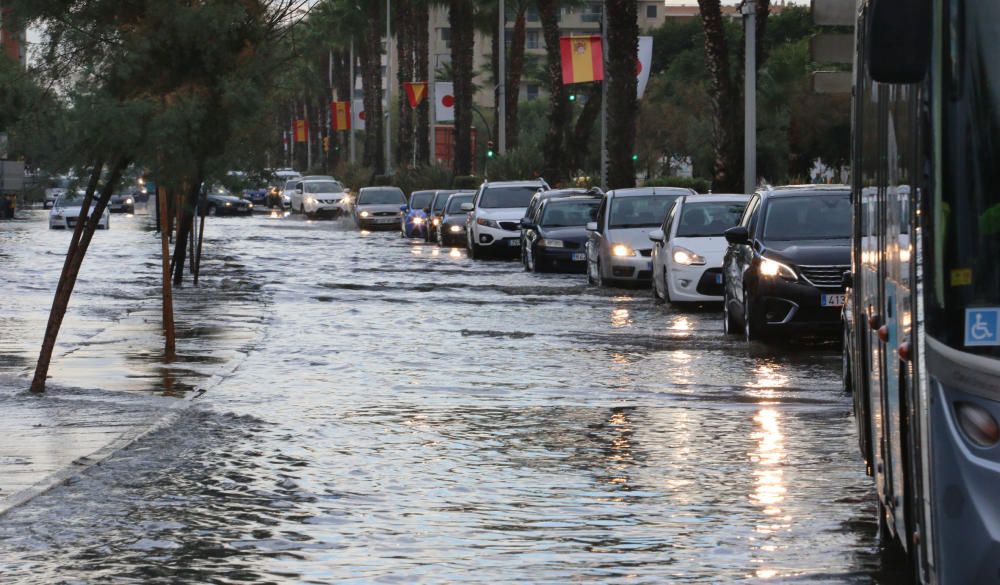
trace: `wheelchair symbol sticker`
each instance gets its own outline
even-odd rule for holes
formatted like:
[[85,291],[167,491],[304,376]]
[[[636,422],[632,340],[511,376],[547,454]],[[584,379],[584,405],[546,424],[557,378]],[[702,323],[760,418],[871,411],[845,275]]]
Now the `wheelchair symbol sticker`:
[[966,310],[965,329],[965,346],[1000,346],[1000,308],[978,308]]

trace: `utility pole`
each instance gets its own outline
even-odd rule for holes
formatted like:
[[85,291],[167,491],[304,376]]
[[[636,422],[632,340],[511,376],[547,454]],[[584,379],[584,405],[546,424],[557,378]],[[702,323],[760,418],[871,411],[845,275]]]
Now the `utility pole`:
[[601,107],[601,142],[600,165],[600,186],[602,190],[607,190],[607,161],[608,157],[607,146],[607,103],[608,99],[607,92],[607,57],[608,53],[607,32],[607,13],[606,4],[602,2],[601,29],[602,57],[602,69],[601,94],[602,98]]
[[752,194],[756,187],[756,143],[757,139],[756,100],[756,0],[744,0],[743,7],[745,42],[745,152],[744,175],[745,193]]
[[386,0],[386,81],[385,128],[385,170],[386,174],[392,174],[391,163],[391,121],[392,99],[392,53],[391,20],[391,0]]
[[506,152],[506,69],[505,0],[499,0],[498,11],[499,16],[498,21],[499,54],[498,58],[499,66],[497,99],[498,101],[498,118],[497,125],[498,153],[503,156]]
[[[352,109],[354,108],[355,82],[355,66],[354,39],[353,34],[350,41],[349,57],[350,61],[349,67],[350,85],[348,101]],[[356,163],[355,150],[355,129],[352,122],[349,132],[349,159],[351,164]],[[352,117],[354,115],[352,110]]]

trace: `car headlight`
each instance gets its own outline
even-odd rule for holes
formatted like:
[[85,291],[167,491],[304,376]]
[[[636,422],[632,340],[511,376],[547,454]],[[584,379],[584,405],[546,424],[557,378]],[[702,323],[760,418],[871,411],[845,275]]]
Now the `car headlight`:
[[452,225],[449,230],[453,233],[456,233],[464,231],[463,230],[462,226],[458,225]]
[[767,258],[763,258],[759,266],[759,271],[762,276],[770,277],[779,276],[784,279],[791,281],[797,281],[798,277],[792,268],[784,264]]
[[541,245],[545,247],[552,248],[564,248],[565,246],[564,241],[556,239],[541,239]]
[[248,206],[249,209],[252,209],[254,207],[253,203],[249,203]]
[[439,226],[441,222],[440,218],[435,218],[432,220],[432,224],[435,226]]
[[674,248],[673,255],[673,261],[678,264],[685,265],[704,265],[706,262],[703,257],[686,248],[678,246]]
[[231,202],[227,202],[229,201],[225,202],[225,206],[227,207],[230,207],[231,206]]
[[312,204],[316,203],[316,199],[315,198],[310,196],[305,198],[306,203]]
[[476,223],[480,225],[496,229],[500,229],[499,223],[496,221],[491,219],[477,218]]
[[125,200],[125,204],[130,205],[128,204],[133,204],[133,200],[132,198],[128,198]]
[[417,216],[419,217],[414,217],[412,221],[416,225],[420,225],[424,223],[424,219],[425,218]]
[[627,245],[621,244],[614,244],[612,247],[612,254],[617,257],[635,256],[635,251]]
[[365,218],[369,217],[370,213],[366,211],[362,211],[359,213],[360,217]]

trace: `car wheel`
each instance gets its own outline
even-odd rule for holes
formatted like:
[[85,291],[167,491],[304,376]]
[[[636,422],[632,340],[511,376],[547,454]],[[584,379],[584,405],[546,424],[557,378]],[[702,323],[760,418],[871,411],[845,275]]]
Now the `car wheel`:
[[723,308],[724,334],[729,335],[735,335],[739,332],[735,319],[730,310],[730,304],[731,300],[728,291],[724,292]]
[[603,287],[607,285],[603,277],[600,259],[598,259],[595,266],[595,286],[604,288]]
[[848,341],[848,332],[846,327],[844,326],[842,336],[842,375],[843,391],[847,394],[853,394],[853,386],[852,369],[851,365]]
[[760,340],[762,336],[762,332],[760,327],[750,309],[749,294],[744,290],[743,312],[744,338],[748,343],[754,341]]
[[536,260],[534,257],[533,250],[529,244],[525,252],[526,262],[526,270],[530,272],[537,272],[538,270]]
[[443,234],[439,229],[436,235],[437,237],[437,242],[440,247],[444,247],[445,245],[444,241]]
[[213,217],[217,215],[217,210],[216,206],[212,205],[211,204],[208,208],[208,215]]

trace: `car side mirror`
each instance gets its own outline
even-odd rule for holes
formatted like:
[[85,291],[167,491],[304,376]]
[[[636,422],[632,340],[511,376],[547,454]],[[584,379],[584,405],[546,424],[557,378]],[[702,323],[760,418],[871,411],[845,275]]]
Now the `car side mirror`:
[[842,276],[842,287],[847,288],[853,288],[854,284],[853,277],[853,273],[850,271],[845,271]]
[[403,205],[401,206],[400,207],[400,211],[404,211],[404,212],[408,210],[408,205]]
[[466,212],[470,212],[474,210],[474,205],[471,203],[462,203],[461,206],[461,210]]
[[867,46],[868,64],[872,79],[879,82],[898,84],[917,83],[924,79],[930,60],[930,42],[933,36],[931,20],[931,0],[872,0],[865,40]]
[[665,239],[665,235],[662,229],[658,229],[653,231],[649,232],[648,236],[651,241],[656,242],[662,243]]
[[534,227],[534,225],[530,220],[529,218],[525,217],[520,220],[520,226],[525,229],[530,229]]
[[594,232],[598,231],[598,226],[597,222],[588,222],[585,227],[587,231]]
[[741,245],[749,244],[749,236],[747,228],[743,226],[736,226],[726,230],[724,233],[726,239],[730,244]]
[[301,194],[303,193],[303,189],[301,187],[297,187],[299,188],[296,188],[296,193]]

